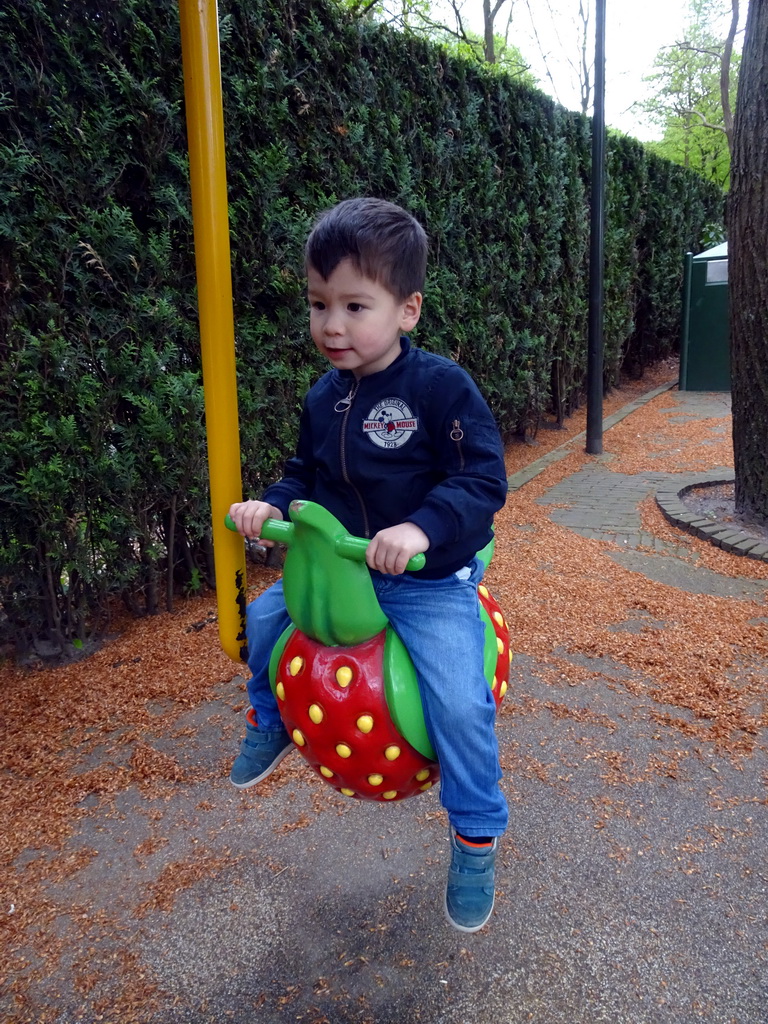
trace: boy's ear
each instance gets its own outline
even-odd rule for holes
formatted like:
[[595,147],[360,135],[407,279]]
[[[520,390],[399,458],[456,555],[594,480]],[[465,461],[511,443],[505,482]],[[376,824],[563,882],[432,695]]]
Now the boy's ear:
[[415,327],[419,320],[422,306],[422,301],[423,295],[419,292],[415,292],[408,296],[405,300],[402,307],[401,328],[406,331],[410,331]]

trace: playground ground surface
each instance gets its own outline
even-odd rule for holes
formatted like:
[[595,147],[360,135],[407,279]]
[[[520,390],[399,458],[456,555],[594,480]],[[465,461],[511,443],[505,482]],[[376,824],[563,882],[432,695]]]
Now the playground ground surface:
[[[544,426],[532,444],[509,445],[510,497],[497,522],[497,553],[485,579],[510,620],[515,659],[497,727],[511,818],[500,852],[496,911],[489,925],[474,936],[455,932],[443,919],[442,902],[448,859],[447,825],[435,791],[389,806],[347,800],[312,774],[294,752],[261,787],[238,793],[226,780],[243,728],[244,680],[218,647],[214,600],[208,595],[187,599],[174,612],[143,621],[115,621],[114,635],[87,659],[62,667],[0,665],[3,700],[0,843],[0,1020],[22,1024],[205,1024],[259,1020],[273,1024],[463,1024],[489,1018],[501,1024],[690,1024],[765,1024],[768,1001],[767,885],[768,563],[726,550],[672,525],[655,500],[694,482],[728,480],[733,468],[729,395],[678,393],[671,363],[608,396],[603,456],[585,455],[583,409],[559,432]],[[728,517],[727,485],[692,492],[698,514]],[[277,577],[274,570],[253,566],[249,582],[253,594]]]

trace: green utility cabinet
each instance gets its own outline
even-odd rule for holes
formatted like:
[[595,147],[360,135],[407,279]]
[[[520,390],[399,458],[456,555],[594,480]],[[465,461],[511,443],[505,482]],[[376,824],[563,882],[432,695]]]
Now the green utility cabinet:
[[694,256],[690,253],[686,254],[685,261],[679,390],[702,391],[730,391],[729,291],[728,282],[728,247],[727,242]]

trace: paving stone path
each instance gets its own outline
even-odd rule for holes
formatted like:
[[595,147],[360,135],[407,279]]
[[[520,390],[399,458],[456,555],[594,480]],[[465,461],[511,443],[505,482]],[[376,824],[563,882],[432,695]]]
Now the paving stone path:
[[[691,534],[684,532],[687,516],[682,507],[678,513],[673,503],[679,491],[688,486],[733,478],[733,467],[717,467],[707,472],[621,474],[610,470],[611,454],[604,454],[576,473],[566,477],[537,500],[540,505],[557,506],[551,510],[550,519],[584,537],[617,544],[621,550],[606,553],[617,562],[657,582],[678,587],[689,592],[717,596],[760,599],[768,589],[765,581],[725,577],[702,566],[690,566],[698,558],[691,545]],[[668,399],[679,412],[669,418],[674,422],[724,417],[730,414],[730,395],[674,391]],[[670,520],[678,520],[681,530],[679,543],[673,544],[643,530],[639,508],[648,495],[667,495],[662,509]],[[510,487],[515,490],[573,450],[573,439],[510,478]],[[668,390],[668,385],[649,393],[604,421],[605,431],[647,402]],[[730,534],[724,524],[710,524],[694,532],[701,537],[708,533],[733,536],[737,544],[738,530]],[[685,567],[675,563],[674,559],[685,559]]]

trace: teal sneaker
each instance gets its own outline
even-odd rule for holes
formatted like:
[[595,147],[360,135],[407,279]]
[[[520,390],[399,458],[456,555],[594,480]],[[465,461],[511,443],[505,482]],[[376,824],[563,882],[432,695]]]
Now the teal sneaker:
[[286,730],[282,727],[275,731],[262,730],[257,726],[253,710],[249,709],[246,718],[246,734],[242,741],[239,755],[234,761],[229,780],[237,789],[245,789],[258,783],[270,775],[284,758],[294,749],[294,745]]
[[476,932],[486,924],[492,913],[495,897],[495,863],[499,839],[494,839],[491,846],[473,847],[457,838],[455,830],[450,828],[451,858],[445,897],[445,910],[447,918],[451,925],[462,932]]

